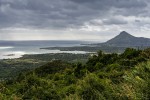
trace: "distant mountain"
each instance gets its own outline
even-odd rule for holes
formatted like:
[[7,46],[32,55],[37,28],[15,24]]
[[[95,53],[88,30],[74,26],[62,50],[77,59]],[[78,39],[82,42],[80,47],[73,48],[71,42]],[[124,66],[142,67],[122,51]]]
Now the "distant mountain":
[[123,30],[120,34],[113,38],[104,43],[101,44],[109,46],[122,47],[136,47],[134,46],[138,47],[137,46],[139,47],[150,46],[150,39],[149,38],[139,37],[132,36],[132,35],[124,31]]

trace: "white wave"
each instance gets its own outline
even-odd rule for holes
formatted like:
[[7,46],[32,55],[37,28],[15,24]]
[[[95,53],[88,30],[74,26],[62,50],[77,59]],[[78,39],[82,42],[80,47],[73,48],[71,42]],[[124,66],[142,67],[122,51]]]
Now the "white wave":
[[0,47],[0,49],[10,49],[15,47],[8,46],[6,47]]

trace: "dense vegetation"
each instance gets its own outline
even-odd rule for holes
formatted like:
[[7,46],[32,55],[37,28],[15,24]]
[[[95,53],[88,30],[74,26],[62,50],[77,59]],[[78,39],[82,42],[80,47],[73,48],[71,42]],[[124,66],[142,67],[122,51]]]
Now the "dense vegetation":
[[79,60],[83,62],[86,62],[88,58],[89,54],[74,54],[64,53],[56,54],[50,53],[52,54],[45,54],[29,55],[24,55],[23,57],[16,59],[8,59],[0,60],[0,78],[1,82],[3,80],[12,78],[19,74],[21,72],[33,69],[43,65],[47,63],[48,62],[55,60],[59,60],[71,62],[78,62]]
[[4,82],[0,84],[0,98],[4,99],[21,100],[19,99],[48,100],[63,100],[61,99],[68,100],[150,100],[150,61],[149,63],[150,55],[150,49],[143,50],[139,50],[127,48],[124,53],[120,54],[114,54],[116,53],[109,54],[105,54],[100,51],[95,55],[89,58],[86,64],[78,63],[70,63],[65,61],[55,60],[48,63],[31,71],[26,72],[22,73],[14,80],[9,80]]

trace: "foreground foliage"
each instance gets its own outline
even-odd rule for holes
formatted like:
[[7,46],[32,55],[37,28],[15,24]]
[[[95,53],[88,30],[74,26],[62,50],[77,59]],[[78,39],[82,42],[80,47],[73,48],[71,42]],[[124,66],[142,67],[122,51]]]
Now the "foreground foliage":
[[90,57],[86,64],[78,63],[70,63],[58,60],[53,61],[46,64],[34,70],[22,73],[14,80],[9,80],[0,84],[0,98],[8,100],[18,100],[23,99],[23,100],[27,99],[40,100],[63,100],[61,99],[68,100],[150,100],[150,64],[149,60],[150,54],[150,49],[143,50],[139,50],[127,48],[124,53],[120,54],[105,54],[100,51],[94,56]]

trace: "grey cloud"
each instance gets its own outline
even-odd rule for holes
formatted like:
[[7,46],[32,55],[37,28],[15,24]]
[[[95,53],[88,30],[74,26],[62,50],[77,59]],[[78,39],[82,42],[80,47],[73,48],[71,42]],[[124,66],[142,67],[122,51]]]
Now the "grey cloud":
[[135,22],[140,23],[141,21],[136,19]]
[[111,24],[118,25],[125,24],[129,23],[125,20],[120,18],[109,18],[111,19],[107,19],[103,20],[103,24],[108,25],[113,25]]
[[107,8],[107,7],[111,8],[109,7],[123,8],[134,8],[137,7],[137,8],[141,7],[139,8],[147,6],[146,2],[143,0],[70,0],[79,4],[83,4],[82,3],[88,6],[91,5],[91,7],[94,6],[92,7],[100,6],[97,8],[103,7]]
[[110,14],[116,16],[120,15],[127,16],[135,16],[140,15],[147,6],[146,1],[147,0],[0,0],[0,28],[14,27],[39,28],[57,29],[72,28],[79,28],[85,24],[83,23],[89,22],[94,19],[103,19],[105,18],[107,20],[103,20],[103,24],[111,24],[109,25],[114,24],[118,25],[121,24],[126,24],[128,23],[124,20],[118,19],[114,19],[110,18]]

